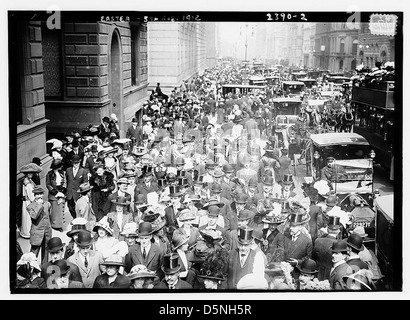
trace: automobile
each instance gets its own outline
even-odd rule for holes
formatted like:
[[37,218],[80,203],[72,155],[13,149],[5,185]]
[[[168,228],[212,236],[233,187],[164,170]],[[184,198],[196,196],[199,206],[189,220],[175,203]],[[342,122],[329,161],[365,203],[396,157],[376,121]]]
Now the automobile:
[[299,81],[283,81],[282,84],[282,88],[283,92],[293,96],[300,96],[300,94],[303,90],[305,86],[305,85],[303,82]]

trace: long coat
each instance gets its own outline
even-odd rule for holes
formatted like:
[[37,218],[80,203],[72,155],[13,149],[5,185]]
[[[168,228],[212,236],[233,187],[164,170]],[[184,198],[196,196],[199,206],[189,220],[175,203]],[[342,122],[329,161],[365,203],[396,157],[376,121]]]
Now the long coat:
[[48,190],[48,199],[51,205],[51,214],[50,218],[52,227],[57,229],[63,227],[63,216],[65,203],[63,202],[58,205],[56,196],[58,192],[65,193],[65,175],[63,171],[58,172],[61,178],[61,182],[58,186],[56,180],[56,175],[53,170],[52,170],[47,173],[46,178],[46,186]]
[[237,289],[237,284],[242,277],[248,274],[252,273],[253,269],[254,259],[257,251],[251,250],[245,262],[243,267],[241,267],[239,255],[239,250],[237,249],[229,252],[228,258],[227,271],[227,281],[228,289]]
[[312,255],[312,259],[316,261],[318,268],[318,281],[322,281],[326,279],[329,279],[330,275],[331,268],[333,267],[332,257],[332,253],[330,249],[332,245],[337,239],[334,237],[328,235],[325,237],[315,239]]
[[88,268],[85,267],[80,257],[80,253],[78,251],[68,258],[68,262],[70,262],[78,266],[85,288],[92,288],[94,283],[95,279],[101,274],[100,265],[104,260],[102,255],[103,254],[97,251],[91,250],[89,252],[88,264]]
[[343,290],[347,287],[346,286],[343,280],[343,277],[350,274],[349,271],[350,268],[348,264],[344,262],[345,263],[343,263],[339,265],[331,271],[329,279],[330,287],[334,290]]
[[67,184],[67,192],[66,196],[68,200],[74,199],[76,202],[80,196],[80,195],[77,191],[82,183],[84,183],[88,181],[88,174],[87,176],[88,171],[85,169],[80,167],[77,172],[76,176],[74,177],[73,171],[73,167],[69,167],[66,172]]
[[87,196],[81,196],[77,201],[75,207],[76,217],[81,217],[87,220],[88,221],[88,225],[91,226],[96,220],[96,218],[89,199]]
[[30,244],[33,246],[40,246],[45,236],[45,242],[47,243],[50,238],[51,240],[52,234],[51,223],[50,219],[51,211],[51,206],[50,202],[46,201],[42,204],[34,201],[27,206],[27,210],[31,218],[32,223],[30,233]]
[[137,243],[130,247],[129,248],[129,255],[132,266],[139,264],[145,265],[150,271],[155,271],[158,277],[162,278],[163,274],[161,267],[163,258],[163,252],[157,244],[153,243],[152,242],[151,247],[147,255],[145,261],[142,255],[141,246],[139,243]]
[[134,199],[136,199],[138,194],[144,194],[145,196],[149,193],[152,192],[156,192],[158,189],[158,185],[156,182],[152,181],[151,180],[149,188],[144,182],[137,184],[134,190]]

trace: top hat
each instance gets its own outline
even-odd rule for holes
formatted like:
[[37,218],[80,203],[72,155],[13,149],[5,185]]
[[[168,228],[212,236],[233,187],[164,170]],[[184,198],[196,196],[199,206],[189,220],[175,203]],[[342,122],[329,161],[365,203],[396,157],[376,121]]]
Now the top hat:
[[359,234],[355,233],[351,233],[347,239],[346,242],[348,246],[357,250],[362,251],[364,248],[363,243],[363,239]]
[[339,252],[347,253],[347,245],[346,241],[339,239],[332,243],[332,246],[330,247],[330,251],[334,253]]
[[178,180],[178,186],[182,187],[186,187],[189,186],[189,183],[187,178],[179,177]]
[[87,192],[93,188],[93,186],[91,186],[89,182],[84,183],[80,184],[79,189],[78,188],[77,192],[82,194]]
[[239,233],[238,240],[240,244],[245,245],[252,243],[253,237],[252,239],[252,234],[254,229],[250,227],[246,226],[247,227],[238,227]]
[[204,182],[203,183],[204,176],[202,176],[198,175],[198,176],[195,177],[195,175],[193,180],[194,184],[203,184]]
[[24,165],[20,168],[20,172],[23,173],[40,173],[42,170],[42,168],[38,165],[34,163],[31,163]]
[[47,243],[47,244],[46,248],[49,253],[52,253],[60,251],[64,246],[60,237],[51,237]]
[[290,185],[293,184],[293,178],[291,174],[284,174],[283,178],[282,183],[286,185]]
[[316,262],[313,260],[308,258],[303,260],[300,266],[298,265],[296,266],[301,273],[310,274],[316,274],[318,271]]
[[34,195],[35,194],[43,194],[45,192],[43,188],[40,186],[35,186],[32,191]]
[[127,206],[128,205],[131,203],[126,197],[121,196],[117,196],[116,198],[111,200],[111,202],[117,205]]
[[189,241],[189,237],[185,236],[181,233],[177,232],[174,232],[172,236],[172,244],[173,250],[175,250],[177,249],[188,242]]
[[180,264],[178,263],[179,255],[175,253],[169,253],[164,255],[163,260],[162,269],[165,274],[172,274],[178,272],[180,269]]
[[107,257],[104,261],[100,263],[101,265],[112,266],[124,266],[123,259],[119,254],[112,254],[111,256]]
[[142,169],[142,174],[145,176],[153,175],[154,174],[153,169],[153,167],[151,166],[144,166]]
[[187,172],[184,170],[180,170],[178,169],[176,174],[177,178],[183,178],[187,177],[187,173],[186,175]]
[[336,195],[330,195],[326,198],[325,203],[326,205],[330,207],[334,207],[336,204],[337,206],[338,198]]
[[158,187],[159,187],[161,188],[166,186],[167,184],[167,179],[161,178],[159,179],[157,179],[157,181]]
[[291,212],[288,217],[288,220],[291,226],[294,226],[301,225],[309,221],[310,219],[310,215],[307,213]]
[[333,230],[337,230],[341,228],[340,221],[340,217],[338,216],[329,216],[329,221],[327,227],[329,229]]
[[169,188],[170,191],[169,196],[172,197],[179,197],[181,195],[180,191],[180,187],[178,185],[174,186],[175,185],[170,185]]
[[90,246],[93,242],[93,239],[90,231],[86,230],[81,230],[78,232],[78,236],[76,240],[75,239],[76,244],[80,247],[86,247]]
[[59,269],[59,274],[60,276],[64,276],[68,273],[70,269],[70,265],[68,265],[67,261],[63,259],[59,260],[58,260],[52,263],[52,265],[57,266]]
[[153,232],[152,228],[152,224],[149,222],[143,221],[145,222],[141,222],[139,226],[139,236],[147,236],[152,234]]

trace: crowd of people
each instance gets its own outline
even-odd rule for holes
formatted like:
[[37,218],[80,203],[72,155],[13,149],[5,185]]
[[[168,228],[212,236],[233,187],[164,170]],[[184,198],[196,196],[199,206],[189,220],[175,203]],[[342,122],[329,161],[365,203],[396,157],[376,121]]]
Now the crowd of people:
[[[220,88],[223,83],[242,81],[238,69],[217,66],[174,89],[169,96],[163,94],[159,83],[143,106],[142,125],[136,116],[121,138],[116,114],[103,118],[101,123],[68,133],[63,139],[48,140],[52,162],[43,187],[37,176],[42,169],[39,163],[32,162],[19,169],[24,174],[21,225],[17,226],[18,236],[30,239],[31,252],[23,252],[17,243],[17,263],[14,287],[48,289],[85,288],[233,290],[377,290],[377,280],[382,278],[373,251],[364,246],[367,235],[363,227],[349,228],[353,212],[344,212],[337,204],[337,198],[325,180],[302,184],[301,192],[297,192],[288,149],[272,138],[272,111],[268,95],[221,95]],[[59,237],[53,236],[53,230],[65,233],[71,240],[64,244]],[[62,217],[68,211],[72,220],[66,229]],[[267,143],[262,147],[261,137],[266,137]],[[359,200],[355,209],[363,209]],[[38,259],[40,250],[42,254],[40,265]]]

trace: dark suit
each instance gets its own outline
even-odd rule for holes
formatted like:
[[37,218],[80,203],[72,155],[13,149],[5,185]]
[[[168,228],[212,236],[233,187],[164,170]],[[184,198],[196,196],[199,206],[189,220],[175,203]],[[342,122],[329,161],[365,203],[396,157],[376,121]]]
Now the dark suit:
[[86,169],[93,175],[95,174],[95,170],[93,169],[94,167],[97,163],[96,160],[97,162],[98,157],[94,157],[92,154],[91,156],[87,157],[85,164],[85,169]]
[[170,206],[166,207],[165,210],[165,218],[166,222],[165,227],[166,225],[165,231],[169,242],[172,242],[172,236],[174,231],[179,228],[178,222],[176,216],[174,208],[171,204]]
[[140,126],[136,126],[134,129],[134,126],[130,126],[127,130],[126,134],[126,138],[132,139],[133,143],[135,138],[135,142],[138,146],[141,143],[143,135],[143,131],[141,127]]
[[129,248],[129,256],[132,266],[139,264],[145,265],[149,270],[156,272],[157,276],[162,280],[163,274],[161,267],[163,258],[163,252],[157,244],[153,243],[152,242],[151,247],[145,259],[142,257],[141,244],[137,243],[130,247]]
[[83,262],[80,257],[80,253],[78,252],[73,255],[69,257],[67,261],[77,265],[84,284],[86,288],[92,288],[93,285],[96,278],[101,274],[100,265],[104,260],[101,252],[90,250],[89,254],[88,263],[88,267],[86,268]]
[[331,271],[329,279],[330,287],[334,290],[343,290],[347,287],[346,286],[343,280],[343,277],[352,273],[349,272],[350,267],[349,266],[346,262],[344,262]]
[[239,250],[237,249],[229,252],[228,258],[227,271],[228,275],[227,276],[227,281],[228,289],[237,289],[237,284],[242,277],[248,274],[252,273],[256,251],[250,250],[249,254],[245,262],[243,267],[241,267],[239,255]]
[[312,254],[312,259],[316,261],[318,268],[318,276],[317,276],[320,282],[326,279],[329,279],[330,275],[331,268],[333,267],[332,257],[332,253],[330,250],[330,248],[337,239],[334,237],[328,235],[322,238],[317,238],[314,243],[314,246]]
[[66,170],[67,186],[66,197],[69,210],[74,219],[76,218],[75,207],[75,201],[79,200],[80,195],[77,191],[82,183],[88,182],[88,177],[87,173],[88,173],[86,169],[80,167],[78,170],[76,175],[74,177],[73,167],[71,167]]
[[[192,289],[192,285],[191,285],[187,282],[181,279],[180,278],[175,286],[175,290],[177,290]],[[165,289],[169,289],[167,284],[165,280],[164,280],[155,285],[153,289],[158,289],[162,290]]]
[[346,261],[346,262],[352,269],[352,273],[354,273],[361,269],[369,269],[368,265],[361,259],[358,257],[354,257],[356,258],[348,258]]
[[158,189],[158,185],[156,182],[152,181],[151,180],[149,188],[144,182],[137,184],[134,190],[134,199],[137,199],[137,195],[140,194],[146,195],[151,192],[156,192]]
[[302,261],[307,258],[311,258],[312,254],[313,245],[311,240],[304,233],[300,233],[296,241],[292,241],[291,238],[285,237],[284,240],[284,259],[294,258],[298,260],[298,265],[301,265]]
[[[45,281],[47,283],[48,278],[52,276],[54,268],[58,268],[57,266],[53,265],[51,261],[41,265],[41,276]],[[78,266],[68,261],[66,261],[68,266],[70,267],[70,271],[69,280],[74,281],[81,282],[82,284],[82,279]]]

